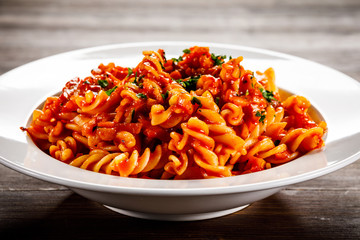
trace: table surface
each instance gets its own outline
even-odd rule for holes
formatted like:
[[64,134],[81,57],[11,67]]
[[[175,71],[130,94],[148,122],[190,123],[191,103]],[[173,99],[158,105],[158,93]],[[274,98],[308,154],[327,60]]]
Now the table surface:
[[[236,44],[269,49],[299,56],[330,66],[360,81],[360,0],[293,1],[289,0],[201,1],[193,0],[177,1],[155,0],[129,1],[63,0],[59,1],[43,0],[0,0],[0,74],[36,59],[75,49],[116,43],[129,42],[170,40],[214,42]],[[86,199],[64,187],[44,182],[21,174],[0,165],[0,239],[23,237],[30,239],[81,239],[108,238],[137,239],[141,237],[148,239],[246,239],[250,238],[283,239],[360,239],[360,160],[340,170],[313,180],[290,186],[276,194],[252,204],[242,211],[223,217],[209,220],[192,222],[165,222],[136,219],[115,213],[98,203]]]

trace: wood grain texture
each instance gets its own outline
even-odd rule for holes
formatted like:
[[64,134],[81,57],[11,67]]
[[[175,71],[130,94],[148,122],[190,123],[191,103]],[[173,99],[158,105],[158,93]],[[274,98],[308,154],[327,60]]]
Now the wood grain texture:
[[[237,44],[274,50],[299,56],[330,66],[360,81],[360,0],[293,1],[289,0],[246,0],[242,1],[192,0],[175,1],[157,0],[150,1],[102,0],[0,0],[0,74],[36,59],[71,50],[113,43],[152,41],[195,41]],[[72,192],[64,187],[31,178],[0,165],[0,239],[14,239],[22,237],[29,239],[93,239],[97,238],[150,239],[306,239],[360,239],[360,161],[333,173],[316,179],[291,186],[270,197],[255,203],[242,211],[225,217],[205,221],[176,223],[139,220],[117,214]]]
[[[190,222],[168,222],[141,220],[123,216],[106,209],[99,204],[88,200],[67,190],[59,191],[55,194],[50,191],[37,191],[3,192],[0,208],[0,230],[2,230],[2,237],[12,237],[16,231],[16,236],[33,239],[94,239],[98,238],[105,239],[241,239],[354,239],[360,238],[359,227],[360,221],[358,217],[360,213],[359,209],[354,208],[354,202],[358,200],[359,191],[350,191],[344,193],[340,190],[301,190],[286,189],[262,201],[254,203],[243,211],[224,217],[204,221]],[[26,198],[27,204],[22,203]],[[332,204],[329,209],[329,200]]]

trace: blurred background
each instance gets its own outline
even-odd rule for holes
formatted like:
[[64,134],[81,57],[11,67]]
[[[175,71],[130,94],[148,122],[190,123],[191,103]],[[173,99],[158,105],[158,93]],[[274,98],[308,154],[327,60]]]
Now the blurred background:
[[15,67],[36,59],[71,50],[108,44],[128,42],[159,41],[199,41],[236,44],[262,48],[288,53],[313,60],[345,72],[356,79],[360,79],[360,65],[348,63],[360,63],[360,0],[322,0],[318,1],[310,0],[229,0],[225,1],[211,0],[185,0],[177,1],[155,0],[150,1],[146,0],[60,0],[0,0],[0,74]]

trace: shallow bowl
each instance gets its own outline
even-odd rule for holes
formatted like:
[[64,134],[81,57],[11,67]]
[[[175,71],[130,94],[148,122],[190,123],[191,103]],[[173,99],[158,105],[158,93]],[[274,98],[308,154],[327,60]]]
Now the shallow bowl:
[[[239,210],[254,202],[272,195],[286,186],[315,178],[332,172],[352,163],[360,158],[360,84],[353,79],[331,68],[300,58],[266,50],[234,45],[192,42],[145,42],[104,46],[74,51],[45,58],[19,67],[5,74],[0,77],[0,163],[29,176],[68,187],[80,195],[103,204],[107,207],[120,213],[135,217],[150,219],[179,221],[207,219],[222,216]],[[325,119],[328,125],[328,131],[325,149],[314,151],[291,162],[265,171],[227,178],[196,180],[157,180],[126,178],[96,173],[67,165],[50,157],[35,146],[31,140],[20,130],[20,126],[27,126],[33,110],[49,96],[59,91],[67,81],[77,76],[84,77],[90,75],[90,70],[102,63],[114,62],[118,65],[132,67],[142,59],[142,50],[151,50],[164,49],[168,58],[176,57],[182,54],[182,50],[195,45],[209,46],[211,52],[219,55],[244,56],[243,64],[246,69],[263,71],[272,66],[276,72],[276,84],[287,91],[307,97],[313,105],[315,112],[320,112],[319,117]]]

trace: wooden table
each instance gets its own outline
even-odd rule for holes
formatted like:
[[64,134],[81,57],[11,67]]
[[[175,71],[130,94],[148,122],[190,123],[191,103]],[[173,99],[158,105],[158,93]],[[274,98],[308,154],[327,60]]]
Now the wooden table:
[[[332,67],[360,81],[360,0],[293,1],[289,0],[201,1],[192,0],[178,1],[155,0],[129,1],[63,0],[59,1],[43,0],[0,0],[0,74],[33,60],[74,49],[124,42],[168,40],[202,41],[237,44],[270,49],[300,56]],[[31,178],[0,165],[0,239],[8,239],[103,239],[107,238],[132,239],[247,239],[251,238],[284,239],[360,239],[360,160],[351,165],[331,174],[306,182],[288,187],[273,196],[254,203],[244,210],[221,218],[195,222],[163,222],[142,220],[124,216],[111,211],[99,204],[86,199],[63,187]]]

